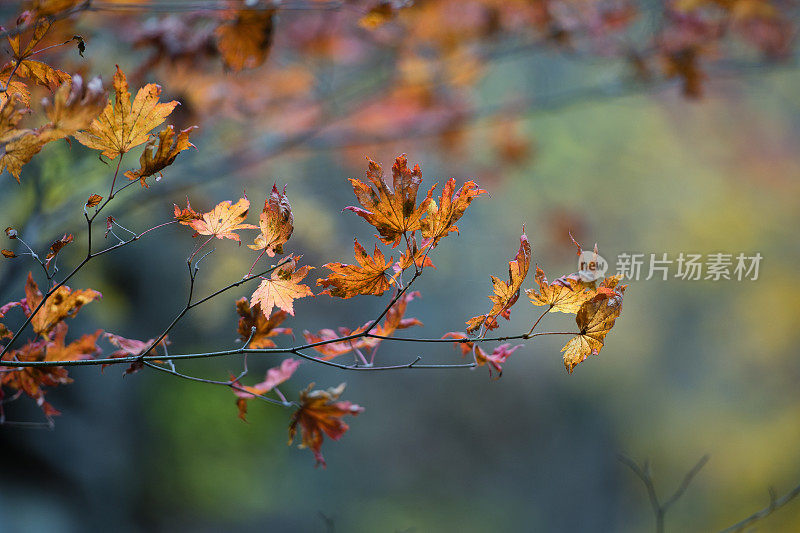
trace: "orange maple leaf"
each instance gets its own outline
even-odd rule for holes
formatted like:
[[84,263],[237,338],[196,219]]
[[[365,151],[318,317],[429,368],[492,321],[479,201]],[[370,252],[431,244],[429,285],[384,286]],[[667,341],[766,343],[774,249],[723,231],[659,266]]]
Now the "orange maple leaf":
[[253,386],[242,386],[236,379],[232,383],[234,386],[233,391],[237,398],[238,415],[241,420],[246,421],[247,407],[247,402],[252,399],[257,395],[262,396],[290,378],[294,373],[301,362],[294,359],[284,359],[279,366],[271,368],[267,371],[266,376],[264,381]]
[[232,205],[230,201],[220,202],[212,211],[199,215],[190,208],[187,198],[187,212],[181,211],[175,205],[175,216],[181,224],[187,225],[195,229],[197,235],[204,235],[213,236],[219,239],[227,238],[241,243],[240,236],[235,232],[244,229],[257,229],[255,225],[243,223],[248,214],[250,203],[245,196]]
[[509,281],[506,282],[494,276],[491,277],[493,285],[493,294],[488,297],[492,302],[492,307],[488,314],[476,316],[467,321],[467,332],[472,333],[485,326],[487,330],[496,329],[498,325],[496,320],[499,315],[507,319],[510,317],[510,309],[518,299],[521,286],[527,274],[531,258],[531,248],[523,227],[523,232],[520,238],[520,247],[514,259],[509,262]]
[[263,250],[270,257],[283,253],[283,246],[289,239],[293,231],[293,216],[289,202],[285,194],[286,186],[281,194],[275,183],[271,192],[265,203],[259,218],[260,234],[256,237],[253,245],[247,246],[254,250]]
[[490,353],[488,353],[471,341],[459,342],[459,340],[468,339],[468,336],[462,332],[449,332],[442,336],[443,339],[450,338],[455,339],[453,344],[461,351],[462,355],[466,355],[470,353],[474,353],[475,361],[477,366],[487,366],[491,378],[493,368],[498,374],[497,379],[501,378],[503,370],[501,365],[505,363],[510,355],[515,351],[525,345],[518,345],[512,346],[509,342],[498,346]]
[[301,448],[309,448],[313,452],[317,466],[327,466],[320,450],[326,433],[332,440],[339,440],[350,427],[341,419],[347,415],[355,416],[364,411],[363,407],[348,401],[337,401],[345,387],[344,382],[335,388],[330,388],[326,390],[312,390],[313,383],[300,393],[300,408],[294,413],[289,428],[289,446],[293,441],[299,425],[301,432]]
[[51,122],[40,129],[39,135],[44,141],[49,142],[63,138],[89,126],[104,108],[106,95],[99,77],[95,78],[84,86],[81,76],[75,75],[70,82],[64,84],[56,90],[52,100],[45,98],[42,103],[46,115]]
[[[240,317],[237,330],[242,341],[246,341],[250,338],[249,348],[270,348],[275,346],[275,343],[268,338],[281,334],[292,335],[292,329],[277,327],[287,318],[288,314],[285,310],[279,310],[272,312],[269,316],[265,315],[261,309],[260,305],[251,306],[247,299],[243,297],[236,302],[236,310]],[[252,327],[256,327],[255,333],[253,333],[251,338]]]
[[115,103],[110,100],[100,116],[93,120],[86,131],[77,132],[74,136],[81,143],[90,148],[101,150],[103,155],[111,159],[127,152],[132,148],[148,141],[150,131],[162,123],[178,104],[177,100],[165,103],[159,103],[160,86],[156,84],[148,84],[138,91],[132,103],[126,76],[118,66],[114,77]]
[[565,367],[570,374],[574,367],[586,359],[590,354],[597,355],[604,344],[604,340],[607,334],[614,325],[616,318],[621,314],[623,297],[626,286],[618,284],[618,278],[609,278],[608,283],[600,287],[593,298],[583,303],[576,315],[576,320],[580,333],[571,339],[562,349]]
[[148,141],[140,158],[140,169],[133,171],[126,171],[125,176],[132,180],[140,179],[141,186],[147,188],[146,178],[160,172],[165,168],[173,163],[180,152],[195,147],[189,140],[189,134],[196,126],[181,130],[176,138],[173,125],[169,125]]
[[450,178],[445,184],[438,204],[432,200],[427,207],[427,216],[421,223],[422,236],[426,239],[425,246],[435,247],[442,238],[453,232],[459,232],[455,222],[461,218],[474,198],[487,192],[478,187],[473,181],[466,182],[454,195],[455,185],[455,178]]
[[300,283],[313,267],[306,266],[296,269],[296,261],[300,257],[295,257],[282,266],[272,271],[270,278],[263,279],[251,298],[251,308],[259,304],[265,316],[271,313],[274,306],[294,316],[293,301],[300,298],[314,295],[308,286]]
[[254,68],[263,64],[267,57],[272,43],[274,10],[259,11],[247,10],[242,10],[235,13],[233,20],[219,26],[216,30],[219,51],[226,66],[232,70],[237,71],[247,68]]
[[397,158],[392,168],[393,186],[391,187],[386,183],[381,166],[368,158],[369,166],[366,176],[375,187],[374,189],[357,179],[350,179],[355,194],[364,209],[353,206],[344,208],[358,214],[379,231],[381,241],[394,247],[398,245],[403,236],[420,228],[420,219],[425,214],[435,185],[429,190],[426,198],[417,207],[416,203],[418,190],[422,180],[422,175],[418,164],[411,171],[407,165],[407,159],[405,153]]
[[[36,333],[45,336],[60,322],[67,317],[74,317],[82,306],[102,297],[101,293],[91,289],[73,290],[63,284],[48,298],[46,302],[31,320],[31,325]],[[31,312],[41,303],[43,296],[30,272],[25,287],[26,298],[18,302],[13,302],[4,306],[5,310],[16,305],[21,306],[26,316],[30,316]]]
[[356,239],[354,243],[354,254],[358,265],[338,263],[328,263],[322,266],[332,271],[327,278],[317,279],[316,284],[327,288],[321,293],[336,297],[347,298],[363,294],[382,295],[390,286],[386,271],[393,262],[392,256],[388,262],[376,244],[372,258],[370,257]]

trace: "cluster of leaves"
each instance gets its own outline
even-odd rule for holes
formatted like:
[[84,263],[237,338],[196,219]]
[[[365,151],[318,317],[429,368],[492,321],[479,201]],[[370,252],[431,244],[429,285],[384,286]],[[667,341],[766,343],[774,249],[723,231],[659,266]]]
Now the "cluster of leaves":
[[[410,166],[404,154],[395,159],[388,177],[379,163],[369,160],[365,179],[349,179],[359,205],[344,208],[362,218],[377,232],[371,253],[354,238],[354,261],[322,264],[328,275],[316,279],[317,294],[342,299],[390,294],[384,310],[374,319],[353,329],[342,325],[303,334],[306,344],[279,348],[275,339],[293,332],[282,324],[296,313],[295,300],[316,296],[306,278],[314,267],[299,264],[302,256],[284,251],[294,231],[294,216],[285,190],[273,184],[255,225],[247,222],[251,203],[245,195],[236,201],[222,201],[208,211],[195,211],[188,199],[185,207],[174,206],[173,219],[136,234],[120,225],[113,216],[106,216],[106,238],[111,232],[120,242],[99,251],[92,248],[92,224],[119,192],[138,182],[144,190],[189,147],[192,128],[179,129],[171,124],[156,132],[176,108],[178,101],[161,102],[161,86],[147,82],[132,96],[127,77],[118,66],[108,89],[114,94],[106,102],[106,92],[99,77],[84,85],[81,76],[68,74],[32,58],[75,41],[83,53],[83,38],[50,34],[54,25],[82,12],[89,3],[69,0],[34,0],[7,36],[13,56],[0,71],[3,87],[0,114],[1,164],[20,182],[22,168],[49,142],[71,138],[116,164],[107,195],[91,194],[82,207],[88,230],[86,258],[58,282],[55,263],[60,251],[75,240],[71,233],[54,240],[43,260],[15,229],[7,228],[6,235],[27,251],[2,250],[5,257],[29,256],[40,264],[48,285],[43,293],[30,273],[24,288],[25,297],[0,307],[0,319],[7,321],[12,310],[22,311],[22,323],[13,330],[0,323],[0,339],[8,339],[0,354],[0,395],[15,398],[25,394],[37,402],[49,420],[59,412],[44,398],[49,388],[70,382],[67,368],[72,365],[129,363],[127,374],[147,367],[179,377],[229,387],[235,397],[239,416],[245,421],[249,400],[258,399],[295,409],[289,424],[290,444],[299,430],[301,446],[311,449],[319,465],[325,464],[321,449],[325,435],[336,441],[349,429],[343,418],[360,414],[364,408],[340,399],[345,384],[324,390],[309,386],[290,402],[278,388],[292,377],[303,360],[350,370],[426,368],[416,363],[380,367],[375,364],[377,349],[399,331],[423,325],[418,319],[405,317],[409,303],[420,296],[410,288],[417,278],[434,267],[431,254],[447,237],[459,231],[457,224],[474,200],[487,193],[471,180],[458,187],[455,178],[448,179],[436,195],[437,182],[420,195],[423,178],[419,165]],[[190,284],[188,304],[162,333],[146,341],[126,338],[100,329],[68,341],[68,320],[102,295],[94,289],[72,289],[65,284],[92,258],[133,243],[152,231],[171,223],[189,227],[200,240],[188,259]],[[241,373],[226,380],[211,380],[181,374],[174,361],[210,354],[170,354],[168,336],[187,311],[248,281],[259,281],[251,295],[236,302],[240,348],[210,355],[285,354],[289,356],[267,371],[264,381],[246,386],[247,362]],[[564,347],[564,361],[569,372],[590,354],[597,354],[620,312],[624,288],[615,277],[596,283],[572,273],[549,284],[537,267],[538,290],[527,290],[531,303],[548,307],[526,334],[505,338],[530,339],[542,317],[549,311],[575,313],[579,332]],[[458,365],[426,365],[435,368],[484,366],[500,375],[509,356],[521,347],[505,343],[485,352],[486,333],[499,327],[498,318],[508,319],[530,268],[531,248],[523,229],[518,253],[509,264],[509,281],[492,276],[491,310],[468,320],[466,332],[451,332],[438,339],[401,339],[422,342],[454,342],[464,355],[472,354],[472,363]],[[256,3],[242,8],[219,10],[213,32],[215,50],[231,70],[250,68],[263,64],[271,47],[275,10]],[[203,299],[193,300],[194,282],[205,247],[215,239],[242,242],[243,232],[256,231],[247,247],[258,254],[246,275]],[[405,3],[382,4],[359,22],[370,31],[383,31],[406,11]],[[19,127],[24,114],[34,114],[32,90],[50,91],[41,106],[46,120],[33,128]],[[118,186],[124,155],[140,146],[139,167],[122,172],[129,182]],[[410,10],[436,22],[447,13],[442,2]],[[442,51],[459,44],[447,31],[427,42]],[[262,257],[275,258],[275,264],[253,275]],[[335,360],[352,352],[356,362],[348,366]],[[113,352],[102,358],[101,340],[113,346]],[[506,20],[504,3],[490,6]],[[116,235],[115,227],[132,234],[126,240]],[[151,67],[171,58],[162,55],[155,58]],[[34,335],[21,342],[29,325]],[[192,55],[184,49],[183,60]]]

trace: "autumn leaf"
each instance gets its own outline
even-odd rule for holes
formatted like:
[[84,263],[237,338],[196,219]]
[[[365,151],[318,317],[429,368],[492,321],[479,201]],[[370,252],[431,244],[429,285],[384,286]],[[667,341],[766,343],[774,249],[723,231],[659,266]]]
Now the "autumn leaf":
[[[343,327],[338,328],[338,333],[330,329],[323,329],[315,334],[304,330],[304,336],[307,342],[311,344],[325,342],[317,346],[312,348],[323,355],[322,360],[329,360],[349,352],[355,349],[374,349],[379,345],[382,339],[373,337],[361,337],[345,341],[335,341],[339,338],[364,333],[373,322],[370,321],[355,330],[351,330]],[[400,297],[388,310],[383,324],[378,324],[369,332],[380,337],[389,337],[397,330],[424,325],[417,318],[404,318],[408,303],[421,295],[418,291],[412,291]]]
[[[292,335],[292,328],[285,328],[277,327],[287,318],[288,314],[285,310],[279,310],[272,312],[268,317],[263,313],[260,305],[256,305],[251,308],[250,304],[246,298],[242,298],[236,302],[236,310],[240,317],[238,324],[238,332],[242,341],[250,340],[248,347],[257,349],[274,347],[275,343],[268,338],[281,334]],[[251,335],[252,327],[256,327],[256,332]]]
[[[46,302],[31,320],[31,325],[36,333],[44,336],[52,330],[59,322],[68,317],[74,317],[82,306],[102,297],[101,293],[91,289],[73,290],[63,284],[48,298]],[[21,305],[26,316],[30,316],[33,310],[41,303],[43,296],[30,272],[25,287],[26,298],[22,301],[12,303]]]
[[584,282],[577,273],[561,277],[549,284],[542,269],[537,266],[535,280],[539,287],[538,293],[535,289],[527,289],[526,293],[534,306],[549,306],[552,312],[577,313],[583,303],[594,296],[594,282]]
[[576,320],[580,333],[571,339],[562,349],[565,367],[570,374],[574,367],[586,359],[590,354],[597,355],[604,344],[604,340],[607,334],[613,326],[622,309],[623,296],[626,286],[619,284],[613,279],[598,289],[597,294],[591,299],[583,303],[577,313]]
[[236,13],[232,21],[224,23],[216,29],[217,45],[226,66],[232,70],[237,71],[247,68],[254,68],[263,64],[267,57],[272,43],[274,10],[259,11],[255,10],[241,10]]
[[394,17],[396,13],[392,0],[380,0],[362,17],[359,20],[359,25],[366,29],[373,30],[383,25]]
[[51,91],[71,80],[71,76],[67,73],[49,66],[43,62],[27,59],[13,59],[4,66],[0,72],[0,79],[7,80],[11,77],[12,73],[16,77],[50,89]]
[[281,194],[275,183],[271,192],[265,203],[259,219],[260,233],[255,239],[254,244],[247,246],[254,250],[263,250],[270,257],[283,253],[283,246],[289,239],[293,231],[293,216],[289,202],[285,194],[286,186]]
[[422,180],[421,171],[418,164],[412,169],[408,168],[405,153],[397,158],[392,168],[393,183],[391,187],[386,183],[381,166],[368,158],[369,166],[366,176],[376,189],[374,189],[357,179],[350,179],[355,194],[364,209],[353,206],[344,208],[358,214],[378,230],[382,242],[396,247],[400,242],[404,234],[420,229],[420,219],[425,213],[431,198],[433,187],[429,190],[426,198],[417,207],[416,202],[418,190]]
[[241,243],[240,236],[235,232],[244,229],[257,229],[255,225],[243,223],[248,214],[250,203],[247,197],[242,197],[233,206],[230,201],[221,202],[211,211],[203,214],[198,218],[187,202],[187,211],[181,211],[175,205],[175,216],[181,224],[185,224],[195,229],[197,235],[204,235],[213,236],[219,239],[227,238]]
[[190,226],[192,222],[198,220],[202,220],[203,215],[193,210],[191,207],[187,196],[187,207],[182,209],[175,204],[174,204],[174,218],[182,225]]
[[[144,341],[126,338],[121,336],[110,333],[105,333],[104,336],[108,341],[118,349],[109,355],[109,358],[126,358],[142,356],[149,356],[157,353],[156,349],[160,346],[166,351],[166,346],[170,343],[166,336],[156,346],[151,349],[147,349],[152,346],[156,339],[155,338]],[[134,373],[144,367],[143,363],[139,361],[134,361],[125,372],[126,375]],[[111,364],[111,363],[101,365],[101,371]]]
[[125,176],[132,180],[140,179],[141,186],[147,188],[146,178],[160,172],[165,168],[173,163],[180,152],[195,147],[189,140],[189,134],[196,126],[181,130],[176,138],[173,125],[169,125],[158,134],[148,141],[140,158],[140,169],[133,171],[126,171]]
[[9,259],[17,257],[15,253],[13,251],[6,249],[2,249],[0,252],[5,258],[9,258]]
[[264,381],[253,386],[242,386],[236,379],[232,383],[232,389],[237,398],[237,405],[239,412],[238,417],[246,422],[247,406],[247,402],[252,399],[257,395],[262,396],[290,378],[294,373],[301,362],[294,359],[284,359],[279,366],[271,368],[267,371],[266,376]]
[[0,172],[7,168],[18,183],[20,182],[21,168],[33,158],[33,156],[40,152],[44,144],[34,131],[21,131],[19,136],[4,145],[4,152],[0,158]]
[[450,338],[454,339],[454,345],[460,350],[463,356],[474,352],[475,362],[477,366],[487,366],[491,378],[493,368],[497,373],[497,379],[501,378],[503,370],[502,366],[513,352],[525,345],[518,345],[512,346],[509,342],[496,347],[490,354],[485,351],[473,341],[466,341],[469,337],[462,332],[449,332],[442,336],[443,339]]
[[49,267],[50,262],[54,259],[62,248],[73,241],[73,234],[64,234],[63,237],[53,242],[50,247],[50,251],[47,255],[45,259],[45,265]]
[[354,243],[354,254],[358,265],[354,265],[339,263],[329,263],[322,266],[332,271],[327,278],[317,279],[316,284],[327,288],[321,294],[327,294],[334,297],[349,298],[359,295],[380,295],[388,289],[390,284],[386,271],[392,263],[393,257],[388,262],[376,244],[372,258],[370,257],[356,239]]
[[90,208],[95,207],[100,204],[100,203],[103,199],[103,197],[99,195],[96,194],[92,194],[87,200],[86,204],[85,204],[87,208]]
[[467,321],[467,332],[472,333],[485,326],[487,330],[496,329],[498,325],[496,320],[499,315],[507,319],[510,317],[510,309],[518,299],[520,288],[527,274],[531,258],[531,248],[523,227],[523,232],[520,238],[520,246],[516,256],[509,264],[509,281],[506,282],[494,276],[491,277],[493,285],[493,294],[488,297],[492,302],[492,307],[488,314],[476,316]]
[[64,84],[56,90],[52,100],[45,98],[42,103],[46,116],[51,122],[43,128],[40,134],[47,142],[63,138],[89,126],[97,117],[104,108],[106,94],[99,77],[94,78],[85,87],[81,76],[75,74],[70,83]]
[[139,90],[132,104],[126,76],[118,67],[114,78],[115,102],[110,100],[100,116],[93,120],[87,130],[76,133],[75,138],[81,143],[92,149],[101,150],[103,155],[111,159],[127,152],[132,148],[148,141],[150,131],[161,124],[177,105],[177,101],[159,103],[160,85],[149,84]]
[[438,204],[432,200],[427,207],[427,217],[421,222],[421,235],[428,240],[424,245],[435,247],[442,238],[453,232],[459,232],[455,222],[461,218],[474,198],[487,192],[478,187],[473,181],[466,182],[454,195],[455,185],[455,179],[451,178],[445,184]]
[[269,279],[263,279],[251,298],[251,308],[259,304],[264,315],[270,314],[274,306],[294,316],[293,300],[313,295],[311,289],[306,285],[300,283],[313,267],[306,266],[296,269],[296,261],[299,257],[292,259],[286,264],[272,271]]
[[[81,360],[94,357],[100,350],[96,343],[102,331],[100,330],[91,335],[85,335],[69,344],[66,343],[67,325],[61,321],[54,328],[51,336],[37,340],[31,340],[19,349],[10,351],[3,356],[3,360],[15,360],[24,362]],[[45,388],[72,382],[64,366],[49,366],[23,367],[11,372],[0,373],[0,385],[22,392],[34,399],[48,418],[61,413],[45,401]]]
[[301,448],[309,448],[313,452],[317,466],[327,466],[321,452],[321,448],[325,435],[334,440],[339,440],[350,427],[341,419],[349,414],[355,416],[364,411],[363,407],[347,401],[337,401],[346,387],[344,383],[335,388],[330,388],[326,390],[313,390],[313,383],[300,393],[300,408],[294,413],[289,428],[289,446],[293,442],[299,426],[301,433]]

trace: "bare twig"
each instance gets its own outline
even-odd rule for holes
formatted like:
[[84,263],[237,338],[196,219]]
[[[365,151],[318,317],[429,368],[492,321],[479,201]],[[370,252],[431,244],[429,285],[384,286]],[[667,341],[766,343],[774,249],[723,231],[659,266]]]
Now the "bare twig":
[[782,497],[778,498],[773,490],[769,490],[770,501],[768,506],[761,510],[751,515],[724,530],[720,533],[731,533],[743,531],[747,527],[758,521],[762,520],[791,501],[800,494],[800,485],[797,485]]

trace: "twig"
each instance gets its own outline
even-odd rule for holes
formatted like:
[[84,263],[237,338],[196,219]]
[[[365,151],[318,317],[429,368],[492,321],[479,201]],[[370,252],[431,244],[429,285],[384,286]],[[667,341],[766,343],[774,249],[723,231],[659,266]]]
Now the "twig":
[[797,485],[782,497],[777,498],[773,490],[770,490],[770,502],[768,506],[731,526],[721,531],[721,533],[731,533],[743,531],[748,526],[771,515],[775,511],[787,504],[800,494],[800,485]]
[[645,486],[648,496],[656,521],[656,533],[664,533],[664,523],[665,515],[668,510],[684,493],[693,479],[710,459],[710,455],[706,454],[699,460],[685,476],[681,484],[672,496],[665,503],[660,503],[656,491],[649,464],[646,460],[641,467],[632,459],[627,456],[620,454],[617,459],[630,468],[640,479]]

